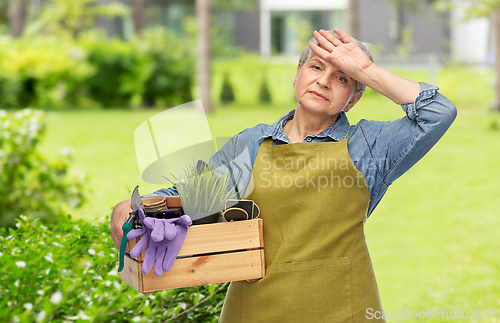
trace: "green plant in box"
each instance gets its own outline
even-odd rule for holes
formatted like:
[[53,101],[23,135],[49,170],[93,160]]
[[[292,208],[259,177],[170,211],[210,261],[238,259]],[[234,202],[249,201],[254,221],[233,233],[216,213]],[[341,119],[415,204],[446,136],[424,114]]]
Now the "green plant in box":
[[220,173],[215,170],[214,167],[203,162],[199,161],[196,165],[190,165],[184,171],[184,178],[173,176],[174,180],[174,184],[177,190],[183,206],[184,212],[189,215],[195,215],[204,214],[208,216],[218,213],[224,209],[226,199],[234,198],[235,194],[234,186],[231,179],[229,172]]

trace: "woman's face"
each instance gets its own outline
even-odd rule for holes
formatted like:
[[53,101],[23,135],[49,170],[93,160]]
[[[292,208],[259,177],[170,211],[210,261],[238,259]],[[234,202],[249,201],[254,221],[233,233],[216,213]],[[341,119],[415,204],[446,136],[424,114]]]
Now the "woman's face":
[[294,84],[297,103],[297,108],[302,108],[309,113],[323,115],[326,117],[331,117],[335,116],[343,110],[348,111],[358,101],[361,96],[361,92],[354,94],[356,81],[345,74],[343,72],[313,53],[309,61],[299,68],[297,72]]

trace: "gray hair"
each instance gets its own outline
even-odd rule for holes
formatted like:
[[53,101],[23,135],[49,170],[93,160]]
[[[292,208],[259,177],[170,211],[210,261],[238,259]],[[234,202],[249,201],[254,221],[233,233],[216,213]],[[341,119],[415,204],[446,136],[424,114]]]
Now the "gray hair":
[[[299,63],[300,69],[311,57],[313,52],[312,51],[309,46],[310,45],[306,45],[299,59]],[[349,36],[364,52],[373,63],[373,58],[371,54],[365,46],[358,40],[353,37]],[[366,86],[356,81],[355,93],[364,92],[366,88]],[[337,38],[342,42],[343,42],[337,34],[332,30],[328,30],[329,33],[333,35]],[[317,40],[313,37],[309,42],[309,43],[313,43],[317,45],[319,45]]]

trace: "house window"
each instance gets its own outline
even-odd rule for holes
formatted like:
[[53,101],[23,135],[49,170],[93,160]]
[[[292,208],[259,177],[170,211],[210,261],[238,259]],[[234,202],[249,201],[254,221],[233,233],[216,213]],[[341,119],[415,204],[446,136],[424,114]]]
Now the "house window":
[[344,28],[344,14],[342,10],[326,10],[324,11],[317,10],[313,11],[270,11],[271,26],[270,27],[271,55],[299,55],[308,42],[312,37],[312,30],[340,28]]
[[284,38],[283,34],[284,24],[283,14],[277,12],[271,15],[271,54],[273,55],[280,54],[284,52],[283,43]]

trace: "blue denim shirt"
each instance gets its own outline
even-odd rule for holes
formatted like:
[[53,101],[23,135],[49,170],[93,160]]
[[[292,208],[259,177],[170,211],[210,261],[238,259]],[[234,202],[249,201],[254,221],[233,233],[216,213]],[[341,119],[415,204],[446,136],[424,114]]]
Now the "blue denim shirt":
[[[451,125],[456,117],[457,111],[452,102],[438,92],[438,88],[421,82],[421,91],[414,103],[403,105],[406,117],[392,121],[375,121],[361,120],[357,125],[350,125],[346,114],[342,112],[336,122],[325,130],[315,135],[307,136],[303,142],[317,142],[340,141],[348,138],[348,151],[354,165],[364,177],[371,196],[367,217],[371,214],[391,184],[408,170],[430,150],[444,134]],[[290,140],[282,130],[287,121],[292,119],[296,110],[291,110],[283,116],[274,124],[260,124],[252,128],[246,129],[233,137],[208,162],[220,165],[221,160],[234,160],[241,166],[244,162],[253,166],[258,150],[264,139],[272,137],[274,145],[289,144]],[[156,191],[154,195],[177,195],[175,187]],[[243,167],[243,179],[249,175],[249,171]],[[241,142],[245,143],[245,152],[241,152]],[[234,173],[239,173],[235,168]],[[236,183],[241,186],[242,182]]]

